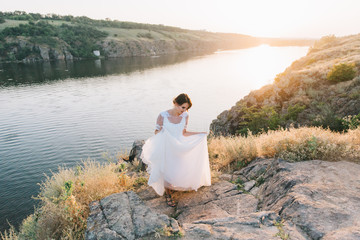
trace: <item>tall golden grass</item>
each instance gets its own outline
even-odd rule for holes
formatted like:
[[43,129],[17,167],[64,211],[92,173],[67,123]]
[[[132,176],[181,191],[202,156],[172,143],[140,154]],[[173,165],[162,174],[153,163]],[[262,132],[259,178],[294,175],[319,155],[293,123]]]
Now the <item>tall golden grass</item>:
[[126,163],[117,164],[112,162],[102,164],[93,160],[88,159],[78,166],[74,168],[59,167],[58,172],[52,173],[52,177],[46,175],[46,179],[40,184],[40,192],[36,199],[40,199],[40,204],[33,214],[24,220],[18,232],[12,227],[8,231],[1,235],[1,239],[84,239],[84,235],[86,227],[86,221],[89,214],[89,203],[95,200],[99,200],[111,194],[129,190],[134,190],[144,184],[146,184],[146,174],[140,172],[130,177],[127,173],[126,168],[131,165]]
[[271,158],[281,158],[288,161],[300,161],[317,159],[328,161],[341,161],[339,160],[351,161],[360,163],[360,128],[350,130],[346,133],[338,133],[318,127],[303,127],[301,128],[293,128],[267,132],[257,135],[251,135],[250,132],[248,137],[235,136],[231,137],[214,137],[209,139],[208,144],[210,160],[213,170],[230,170],[239,169],[253,160],[258,157]]

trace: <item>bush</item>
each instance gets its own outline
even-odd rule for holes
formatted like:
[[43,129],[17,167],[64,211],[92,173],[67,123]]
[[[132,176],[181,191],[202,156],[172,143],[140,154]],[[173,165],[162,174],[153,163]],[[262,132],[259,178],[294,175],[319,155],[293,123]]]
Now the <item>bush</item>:
[[285,120],[291,120],[296,121],[298,117],[298,114],[302,112],[306,107],[305,105],[296,104],[293,106],[289,106],[287,110],[287,114],[284,116]]
[[252,131],[252,134],[256,134],[265,131],[278,129],[282,121],[281,117],[274,107],[270,106],[264,106],[260,108],[255,106],[249,107],[242,107],[243,114],[241,121],[242,120],[239,124],[239,128],[236,132],[244,136],[248,136],[248,131]]
[[334,112],[331,111],[324,114],[325,115],[320,115],[316,117],[313,121],[312,125],[324,128],[324,129],[328,128],[332,131],[341,132],[349,130],[343,119],[342,118],[337,116]]
[[350,64],[343,63],[336,65],[333,66],[333,67],[329,73],[328,72],[327,78],[330,82],[334,82],[334,83],[346,81],[351,80],[355,77],[356,73],[355,67],[354,64]]

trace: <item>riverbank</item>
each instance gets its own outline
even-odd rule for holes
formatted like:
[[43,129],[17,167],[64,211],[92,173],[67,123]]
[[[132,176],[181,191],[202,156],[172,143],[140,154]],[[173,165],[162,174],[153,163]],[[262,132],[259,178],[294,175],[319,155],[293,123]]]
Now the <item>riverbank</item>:
[[313,44],[314,39],[282,39],[258,38],[242,34],[222,33],[215,33],[204,31],[188,30],[170,26],[103,20],[96,20],[84,17],[33,14],[24,12],[16,13],[2,13],[3,21],[0,25],[0,39],[3,43],[0,47],[0,62],[25,62],[62,60],[67,61],[94,58],[116,58],[134,56],[157,56],[177,53],[196,52],[213,52],[219,50],[239,49],[253,47],[262,44],[268,44],[274,46],[309,46]]
[[[35,212],[24,220],[19,230],[11,229],[3,235],[4,239],[25,239],[34,239],[53,238],[58,239],[66,237],[78,239],[84,238],[86,227],[86,220],[90,211],[89,206],[90,202],[101,199],[113,193],[129,191],[141,192],[147,188],[147,173],[140,171],[139,162],[130,163],[125,160],[128,156],[122,155],[109,157],[109,164],[100,164],[93,161],[87,161],[74,168],[59,168],[59,171],[48,177],[41,185],[41,192],[38,197],[41,201]],[[360,155],[360,128],[351,130],[347,133],[336,133],[319,128],[305,128],[273,131],[256,136],[240,137],[218,137],[210,138],[208,142],[210,160],[213,180],[216,182],[220,177],[224,179],[224,174],[232,174],[246,166],[259,157],[274,158],[281,158],[285,161],[294,162],[316,159],[327,161],[337,161],[344,160],[359,163]]]

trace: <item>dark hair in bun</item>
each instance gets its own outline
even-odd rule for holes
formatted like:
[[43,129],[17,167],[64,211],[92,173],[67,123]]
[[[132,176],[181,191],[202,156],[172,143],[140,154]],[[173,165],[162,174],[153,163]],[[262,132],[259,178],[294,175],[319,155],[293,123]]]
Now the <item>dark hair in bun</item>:
[[176,98],[175,97],[173,101],[174,105],[176,103],[179,105],[181,105],[185,103],[188,103],[189,105],[188,109],[190,109],[192,105],[192,103],[188,95],[184,93],[179,94]]

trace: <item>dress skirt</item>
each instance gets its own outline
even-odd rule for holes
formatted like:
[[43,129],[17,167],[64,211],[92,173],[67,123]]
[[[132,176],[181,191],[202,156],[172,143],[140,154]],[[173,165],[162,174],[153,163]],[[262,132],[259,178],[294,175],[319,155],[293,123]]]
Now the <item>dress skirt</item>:
[[165,126],[159,133],[146,140],[141,155],[142,161],[148,165],[147,171],[150,175],[148,183],[155,190],[158,195],[164,195],[165,187],[167,188],[180,191],[197,190],[200,186],[211,186],[211,177],[209,163],[208,151],[206,134],[197,134],[189,136],[184,136],[181,134],[175,134]]

